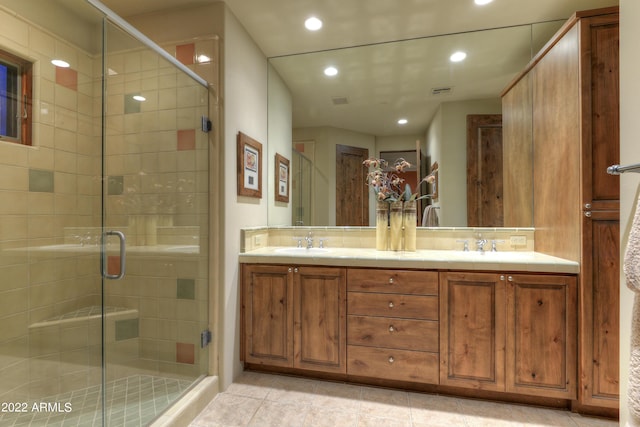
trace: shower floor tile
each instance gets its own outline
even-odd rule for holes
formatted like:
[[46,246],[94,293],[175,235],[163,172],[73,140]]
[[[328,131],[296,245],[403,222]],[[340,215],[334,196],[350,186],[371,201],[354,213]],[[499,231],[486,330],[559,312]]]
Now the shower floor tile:
[[[193,382],[185,380],[144,375],[135,375],[109,382],[106,387],[106,402],[107,406],[105,426],[141,426],[150,422],[180,396]],[[24,403],[19,409],[25,411],[19,412],[15,411],[0,413],[0,426],[17,426],[79,426],[96,427],[102,425],[101,409],[102,405],[102,397],[99,384],[91,387]]]

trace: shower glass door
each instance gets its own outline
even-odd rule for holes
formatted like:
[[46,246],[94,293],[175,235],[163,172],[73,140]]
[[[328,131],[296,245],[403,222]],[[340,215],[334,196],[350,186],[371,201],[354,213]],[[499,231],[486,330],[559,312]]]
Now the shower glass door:
[[[20,116],[4,114],[32,135],[27,145],[14,137],[0,136],[0,397],[0,425],[138,426],[152,422],[207,370],[208,350],[201,346],[201,334],[207,329],[208,237],[208,137],[200,128],[208,109],[208,92],[201,79],[193,79],[188,70],[171,59],[172,54],[151,45],[107,11],[84,0],[0,0],[0,105],[19,104]],[[5,94],[21,93],[20,99]]]
[[148,47],[107,19],[105,23],[103,150],[103,283],[105,401],[105,425],[144,425],[156,417],[175,400],[199,377],[207,372],[208,362],[207,340],[208,306],[208,136],[202,129],[202,117],[208,114],[208,89],[170,62],[158,52]]

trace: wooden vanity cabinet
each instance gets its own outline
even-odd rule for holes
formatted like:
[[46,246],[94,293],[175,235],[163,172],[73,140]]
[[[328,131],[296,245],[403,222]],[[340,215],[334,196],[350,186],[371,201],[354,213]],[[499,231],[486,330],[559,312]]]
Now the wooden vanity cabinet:
[[243,356],[246,363],[337,373],[346,373],[346,285],[344,268],[245,264],[242,269],[242,316]]
[[438,335],[439,331],[438,288],[438,273],[431,271],[413,271],[353,268],[348,270],[347,277],[348,296],[347,339],[348,343],[347,370],[349,375],[382,379],[434,384],[438,384]]
[[[612,415],[619,408],[619,245],[619,177],[606,174],[607,166],[620,163],[619,138],[619,19],[618,6],[588,11],[577,12],[503,93],[504,134],[503,147],[515,156],[505,155],[505,176],[513,176],[513,184],[532,155],[535,201],[533,209],[536,251],[579,262],[582,268],[579,277],[579,388],[577,410]],[[518,200],[505,190],[505,206]],[[520,149],[524,143],[531,146],[531,150]]]
[[576,346],[577,342],[576,315],[576,278],[571,276],[452,272],[443,272],[440,276],[440,351],[441,357],[440,384],[481,390],[500,391],[536,396],[575,399],[577,390],[576,381]]

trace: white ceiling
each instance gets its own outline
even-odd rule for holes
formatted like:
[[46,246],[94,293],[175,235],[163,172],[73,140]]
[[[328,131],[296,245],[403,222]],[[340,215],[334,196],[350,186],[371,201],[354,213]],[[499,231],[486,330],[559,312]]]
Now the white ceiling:
[[[473,33],[463,36],[458,33],[567,19],[574,11],[617,5],[619,0],[496,0],[481,8],[468,0],[225,0],[228,6],[272,63],[291,91],[294,105],[294,127],[319,126],[337,126],[375,135],[406,134],[422,134],[441,101],[498,97],[501,90],[526,63],[531,55],[531,37],[537,37],[535,50],[549,38],[560,24],[541,26],[533,34],[529,28]],[[161,10],[211,3],[215,0],[102,0],[106,5],[123,17]],[[444,34],[451,36],[365,47],[304,55],[290,55],[419,38]],[[303,21],[312,14],[324,20],[323,29],[313,33],[304,29]],[[452,65],[446,60],[452,49],[465,49],[470,55],[464,63]],[[330,63],[339,67],[341,73],[333,79],[326,79],[320,70]],[[430,95],[431,88],[450,85],[454,88],[450,95],[435,97]],[[331,99],[336,97],[346,97],[349,104],[335,106]],[[400,128],[394,123],[400,116],[409,118],[410,123]],[[510,48],[500,46],[505,42]]]

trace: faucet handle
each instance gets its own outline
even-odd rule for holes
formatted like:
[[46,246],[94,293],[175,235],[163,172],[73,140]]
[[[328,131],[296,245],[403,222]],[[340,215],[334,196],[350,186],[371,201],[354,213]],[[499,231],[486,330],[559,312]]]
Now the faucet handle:
[[495,239],[491,241],[492,246],[491,249],[492,252],[497,252],[497,243],[503,243],[506,241],[502,240],[497,240]]
[[301,237],[292,237],[293,240],[297,241],[297,247],[300,248],[302,247],[302,242],[303,238]]
[[324,242],[328,241],[330,239],[326,238],[322,238],[318,239],[319,241],[319,248],[324,248]]
[[459,239],[455,241],[464,244],[463,249],[463,251],[468,252],[469,250],[469,241],[464,239]]

